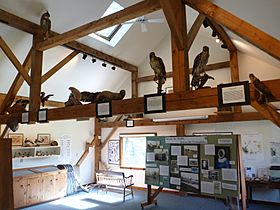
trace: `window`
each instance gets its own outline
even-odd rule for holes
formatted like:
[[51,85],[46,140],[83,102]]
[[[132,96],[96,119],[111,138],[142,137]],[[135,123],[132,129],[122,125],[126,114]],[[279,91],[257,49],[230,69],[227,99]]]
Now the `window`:
[[144,133],[142,134],[121,134],[120,137],[120,150],[121,168],[142,169],[146,168],[145,167],[146,159],[146,137],[149,136],[156,136],[156,134],[154,133]]
[[[89,34],[89,36],[100,41],[113,47],[116,45],[129,29],[132,25],[134,23],[129,23],[125,24],[120,24],[109,27],[91,34]],[[100,18],[102,18],[109,15],[124,9],[121,5],[116,2],[113,1],[111,4]]]

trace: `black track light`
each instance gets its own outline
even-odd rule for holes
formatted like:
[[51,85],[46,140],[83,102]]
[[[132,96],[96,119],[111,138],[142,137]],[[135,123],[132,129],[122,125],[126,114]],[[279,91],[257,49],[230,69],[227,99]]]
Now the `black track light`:
[[221,47],[221,48],[228,49],[227,45],[226,44],[222,44]]
[[84,61],[87,57],[87,55],[85,54],[83,54],[82,58]]
[[203,22],[204,29],[205,27],[206,29],[209,25],[208,20],[206,18]]
[[102,64],[102,67],[106,67],[107,65],[105,62],[105,60]]
[[112,70],[116,70],[116,67],[114,66],[111,67]]
[[213,30],[212,33],[212,37],[216,37],[217,35],[216,31]]
[[95,63],[96,61],[95,57],[94,59],[93,57],[91,60],[92,63]]

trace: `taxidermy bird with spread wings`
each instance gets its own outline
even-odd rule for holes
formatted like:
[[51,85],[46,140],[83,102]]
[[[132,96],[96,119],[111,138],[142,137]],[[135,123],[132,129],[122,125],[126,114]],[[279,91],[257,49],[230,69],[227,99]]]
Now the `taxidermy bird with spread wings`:
[[260,81],[257,77],[253,76],[255,75],[251,73],[250,72],[249,77],[254,88],[254,93],[256,101],[261,104],[264,103],[268,103],[269,101],[273,96],[270,90],[266,87],[264,83]]
[[197,88],[200,86],[200,82],[201,74],[205,74],[205,67],[208,62],[209,54],[209,48],[206,46],[204,46],[203,49],[203,51],[196,56],[194,62],[192,71],[192,75],[193,77],[191,82],[191,86]]
[[40,97],[43,108],[44,106],[46,101],[48,101],[48,100],[51,96],[55,96],[52,94],[50,94],[46,95],[45,92],[41,92]]
[[50,15],[48,11],[44,13],[43,13],[41,17],[40,24],[41,28],[42,28],[44,40],[46,40],[49,36],[51,29],[51,24]]
[[151,52],[149,55],[150,61],[150,65],[153,70],[155,75],[154,77],[154,81],[158,84],[157,93],[161,93],[162,89],[162,85],[165,83],[166,79],[166,73],[165,66],[162,59],[161,58],[156,56],[154,52]]

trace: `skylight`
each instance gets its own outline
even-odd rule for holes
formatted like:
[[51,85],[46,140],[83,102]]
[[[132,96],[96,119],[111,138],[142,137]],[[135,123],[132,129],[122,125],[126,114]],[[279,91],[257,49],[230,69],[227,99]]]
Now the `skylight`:
[[[116,45],[129,29],[131,27],[132,23],[130,24],[123,24],[115,25],[97,32],[95,33],[90,34],[89,36],[98,40],[113,47]],[[113,1],[104,13],[100,18],[102,18],[111,14],[119,11],[123,9],[123,7],[119,4],[117,2]]]

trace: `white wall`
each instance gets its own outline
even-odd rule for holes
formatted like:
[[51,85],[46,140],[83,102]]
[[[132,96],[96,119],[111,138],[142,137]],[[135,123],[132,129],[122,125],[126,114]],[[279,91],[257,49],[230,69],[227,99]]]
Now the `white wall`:
[[[46,165],[69,164],[75,165],[85,150],[86,142],[90,142],[93,138],[94,134],[94,121],[95,120],[91,119],[87,121],[66,120],[64,121],[53,121],[48,123],[29,125],[24,125],[20,124],[19,130],[15,133],[24,133],[24,139],[26,138],[34,141],[37,137],[37,133],[48,133],[51,135],[51,139],[60,142],[61,137],[66,135],[70,137],[71,141],[70,156],[52,157],[41,158],[31,159],[19,159],[13,160],[13,168],[19,168],[32,167]],[[93,152],[90,152],[86,159],[83,163],[80,169],[81,181],[83,183],[91,183],[93,180],[93,170],[92,166],[94,165]]]

